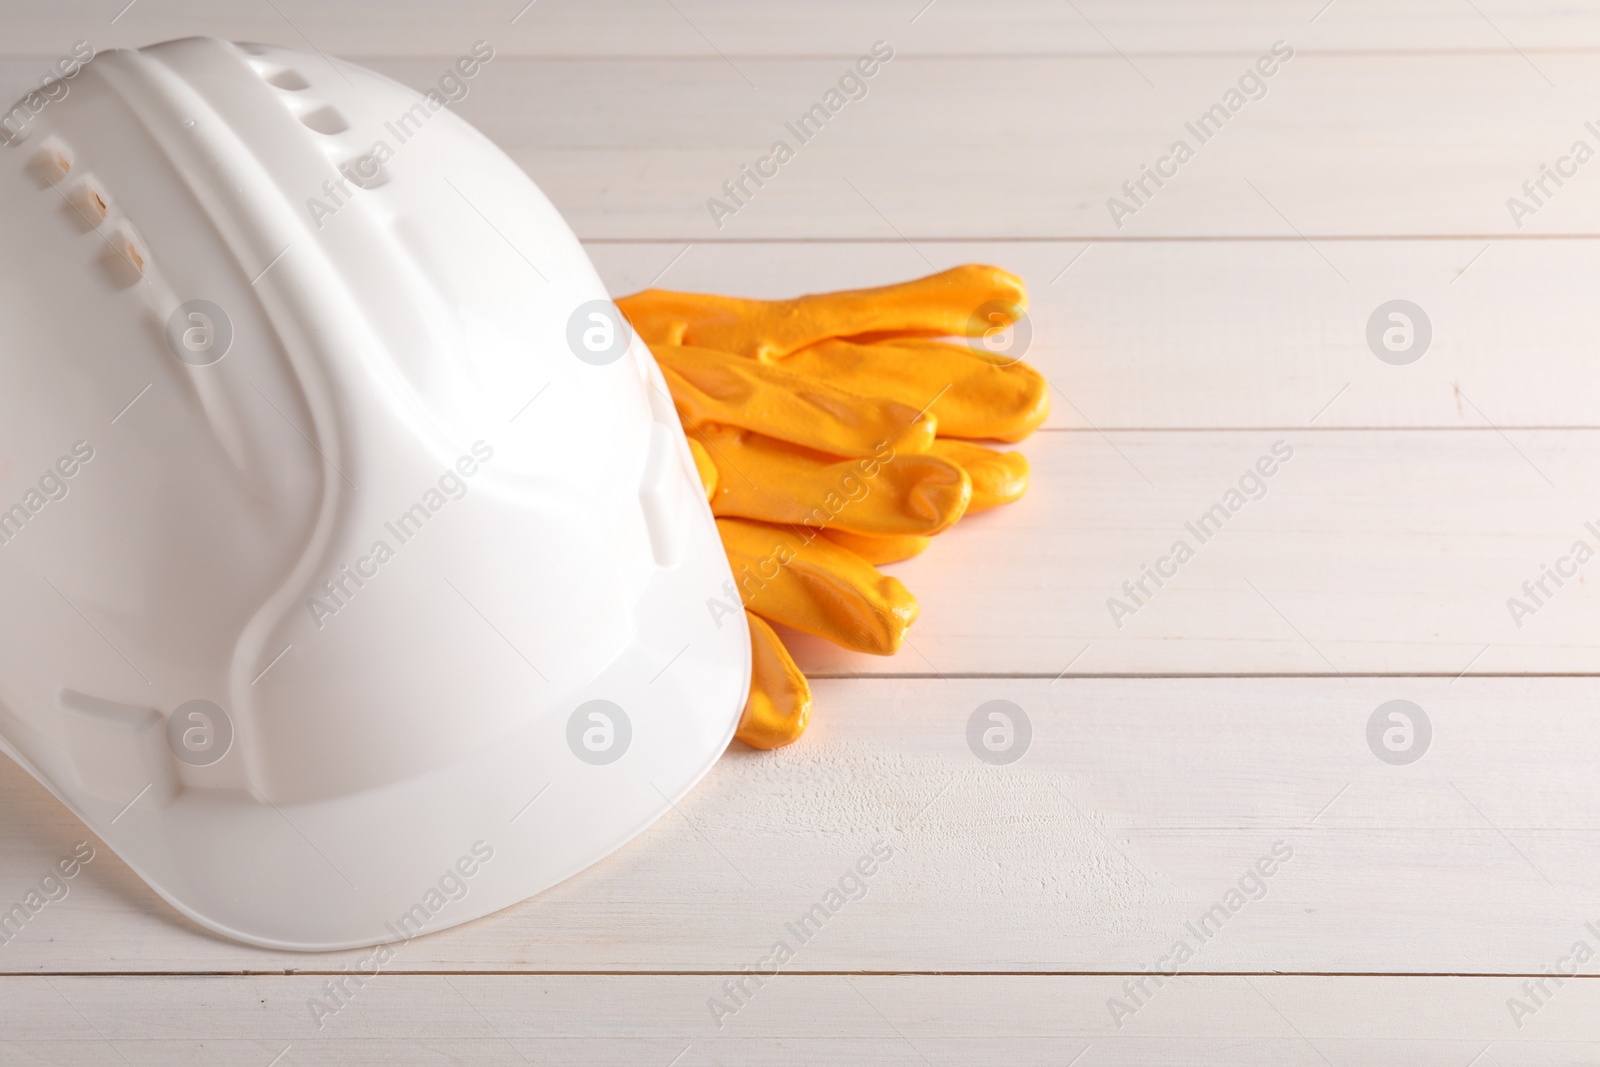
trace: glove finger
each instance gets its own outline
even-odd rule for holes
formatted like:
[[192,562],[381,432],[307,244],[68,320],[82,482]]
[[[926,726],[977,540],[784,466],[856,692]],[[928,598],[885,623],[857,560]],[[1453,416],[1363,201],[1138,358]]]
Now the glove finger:
[[861,534],[894,535],[932,535],[950,527],[966,512],[972,491],[970,477],[957,462],[929,455],[889,453],[889,458],[841,459],[745,431],[727,430],[707,434],[712,461],[717,465],[716,490],[710,496],[714,515],[845,530]]
[[692,433],[688,435],[687,440],[703,490],[708,498],[714,498],[718,482],[718,468],[706,447]]
[[902,339],[876,344],[862,344],[834,339],[789,354],[778,364],[782,369],[850,392],[897,401],[935,416],[939,436],[1017,441],[1029,435],[1045,420],[1049,410],[1049,387],[1043,376],[1031,366],[1020,362],[1002,363],[963,346],[930,340]]
[[[1019,278],[994,266],[968,264],[920,279],[883,287],[808,295],[792,300],[766,301],[713,295],[647,290],[615,301],[647,344],[685,345],[718,349],[767,362],[824,339],[869,334],[905,334],[919,336],[970,336],[1017,321],[1027,306],[1026,288]],[[996,312],[979,318],[978,309]]]
[[867,536],[835,528],[819,531],[823,536],[858,556],[870,564],[878,565],[896,562],[914,557],[926,549],[931,542],[931,537],[911,535]]
[[823,638],[853,650],[883,655],[895,653],[917,614],[917,602],[899,581],[878,572],[868,562],[821,536],[804,537],[781,527],[748,520],[722,518],[715,521],[746,608],[762,617]]
[[716,351],[662,345],[653,349],[681,418],[690,425],[718,424],[752,430],[798,445],[842,457],[866,457],[881,453],[887,445],[898,453],[925,453],[938,429],[935,420],[899,402],[862,397],[834,385]]
[[1028,460],[1019,452],[1001,452],[968,442],[939,439],[930,450],[933,455],[956,463],[968,473],[972,484],[972,498],[965,513],[973,514],[1020,499],[1026,493],[1030,471]]
[[758,616],[745,612],[751,636],[753,664],[750,693],[734,737],[752,747],[765,750],[781,747],[798,739],[807,727],[813,707],[808,681],[770,626]]

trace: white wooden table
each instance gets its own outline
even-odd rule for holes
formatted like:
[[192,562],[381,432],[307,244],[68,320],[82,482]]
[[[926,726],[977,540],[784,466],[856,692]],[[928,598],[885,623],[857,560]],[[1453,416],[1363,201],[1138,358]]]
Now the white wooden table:
[[[908,649],[886,661],[801,642],[818,709],[806,738],[775,754],[733,748],[678,813],[593,870],[501,914],[405,945],[394,967],[318,1030],[306,1001],[354,958],[248,950],[180,920],[104,848],[61,900],[0,951],[0,1062],[36,1064],[956,1064],[1569,1064],[1600,1058],[1600,960],[1573,962],[1576,942],[1600,951],[1600,569],[1584,568],[1517,625],[1506,604],[1600,520],[1600,160],[1580,167],[1518,226],[1506,202],[1600,123],[1600,10],[1564,0],[1130,0],[754,4],[725,0],[577,0],[349,3],[175,0],[0,2],[0,95],[16,96],[78,39],[105,49],[200,33],[321,48],[423,87],[479,38],[498,51],[459,110],[514,155],[567,215],[616,293],[656,285],[772,296],[903,279],[963,261],[997,262],[1026,276],[1034,297],[1032,358],[1058,387],[1050,423],[1025,445],[1036,475],[1023,503],[967,522],[896,571],[923,603]],[[13,902],[86,832],[23,772],[0,764],[0,902]],[[828,127],[719,230],[704,205],[879,39],[896,54]],[[895,857],[788,965],[719,1026],[707,1005],[879,839]],[[1120,628],[1105,605],[1281,440],[1294,458]],[[1135,983],[1277,843],[1292,854],[1165,985]],[[1007,767],[979,762],[964,740],[969,714],[990,699],[1014,700],[1033,722],[1032,748]],[[1421,306],[1434,336],[1420,361],[1390,366],[1368,349],[1367,319],[1394,298]],[[1368,747],[1368,718],[1394,698],[1419,704],[1433,725],[1425,756],[1401,766]],[[1294,56],[1204,145],[1184,130],[1279,40]],[[1119,227],[1105,202],[1183,136],[1197,151]],[[1525,984],[1575,966],[1583,975],[1530,994]]]

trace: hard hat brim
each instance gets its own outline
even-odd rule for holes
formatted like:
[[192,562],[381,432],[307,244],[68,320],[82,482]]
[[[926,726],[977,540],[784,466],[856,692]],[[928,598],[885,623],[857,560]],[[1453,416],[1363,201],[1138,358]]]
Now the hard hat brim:
[[[328,951],[404,941],[493,913],[537,894],[609,855],[666,813],[706,774],[730,742],[750,682],[748,631],[739,612],[717,620],[704,608],[704,592],[726,568],[711,539],[695,539],[702,556],[661,572],[641,608],[639,638],[585,690],[516,734],[451,766],[387,786],[316,803],[277,805],[243,793],[187,789],[163,808],[121,804],[77,788],[74,768],[59,747],[41,742],[24,751],[10,742],[28,735],[0,730],[0,747],[46,786],[167,902],[197,924],[226,937],[270,949]],[[567,744],[569,711],[594,698],[626,708],[632,735],[625,754],[608,765],[585,763]]]

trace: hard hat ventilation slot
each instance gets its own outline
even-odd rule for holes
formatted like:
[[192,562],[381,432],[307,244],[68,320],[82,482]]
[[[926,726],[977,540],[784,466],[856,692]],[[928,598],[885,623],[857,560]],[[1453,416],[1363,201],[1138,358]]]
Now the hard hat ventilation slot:
[[300,121],[306,126],[316,132],[330,136],[340,134],[350,129],[349,123],[337,109],[331,106],[325,106],[300,115]]
[[145,274],[150,256],[141,239],[131,226],[124,223],[117,226],[112,241],[113,246],[141,277]]
[[264,74],[265,80],[273,86],[281,90],[296,92],[308,89],[311,85],[306,78],[296,71],[289,69],[278,69],[269,74]]
[[149,253],[142,240],[129,224],[120,222],[114,225],[99,256],[99,266],[107,281],[117,288],[128,288],[141,282],[152,268]]
[[70,148],[58,137],[52,136],[45,141],[38,152],[30,159],[27,168],[33,176],[45,185],[56,185],[71,173],[74,163],[74,155]]
[[70,207],[69,212],[86,232],[100,226],[111,214],[111,201],[108,195],[93,177],[85,176],[68,189],[66,196]]
[[[118,209],[114,201],[93,174],[84,174],[69,186],[63,194],[67,202],[62,209],[83,233],[100,230],[105,245],[98,255],[99,266],[109,282],[119,288],[126,288],[142,281],[154,270],[148,246],[135,227]],[[52,137],[29,166],[55,168],[63,178],[73,170],[72,154],[67,145]]]

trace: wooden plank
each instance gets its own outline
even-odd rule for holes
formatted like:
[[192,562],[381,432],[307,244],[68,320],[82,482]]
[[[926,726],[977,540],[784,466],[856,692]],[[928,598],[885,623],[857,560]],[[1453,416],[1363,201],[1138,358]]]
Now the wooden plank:
[[[897,850],[873,885],[801,949],[788,972],[718,1030],[706,1009],[725,974],[385,975],[318,1031],[305,1004],[326,976],[68,977],[61,972],[338,969],[361,954],[304,957],[247,950],[200,933],[174,916],[107,851],[1,953],[0,1059],[50,1063],[789,1062],[802,1057],[895,1062],[1144,1063],[1563,1063],[1594,1054],[1594,981],[1569,982],[1519,1030],[1506,1002],[1581,940],[1599,947],[1590,678],[1475,678],[1479,671],[1595,671],[1588,585],[1569,584],[1518,631],[1503,600],[1585,532],[1596,458],[1593,432],[1486,429],[1592,425],[1590,241],[1327,241],[1324,236],[1586,234],[1598,186],[1582,174],[1518,231],[1503,200],[1582,133],[1595,87],[1588,56],[1539,51],[1600,46],[1600,19],[1557,6],[1344,0],[1321,14],[1257,2],[935,6],[780,9],[728,4],[537,6],[506,28],[513,10],[471,0],[444,13],[408,0],[383,6],[138,5],[120,18],[75,2],[6,17],[6,50],[51,56],[82,35],[102,46],[203,31],[321,46],[422,86],[479,35],[503,52],[462,110],[513,151],[585,236],[618,290],[646,284],[687,244],[662,284],[768,293],[885,281],[975,257],[1019,265],[1036,290],[1037,360],[1063,389],[1052,431],[1029,442],[1037,488],[1022,506],[965,524],[899,573],[924,599],[913,650],[881,662],[800,644],[813,672],[921,671],[929,678],[819,680],[817,725],[798,747],[771,755],[735,748],[674,817],[601,866],[501,915],[404,946],[395,968],[419,971],[733,971],[752,963],[880,837]],[[1498,977],[1186,977],[1116,1029],[1106,1005],[1126,974],[1151,964],[1278,840],[1295,855],[1201,950],[1194,966],[1218,971],[1467,972]],[[1280,35],[1302,55],[1146,209],[1116,230],[1103,201]],[[841,61],[881,35],[902,57],[720,231],[703,201],[838,76]],[[1103,602],[1281,436],[1297,457],[1121,630]],[[84,831],[9,763],[0,768],[0,901],[16,900]],[[1361,338],[1373,306],[1398,296],[1422,303],[1438,326],[1434,352],[1407,369],[1378,364]],[[1436,733],[1423,761],[1392,767],[1366,747],[1372,709],[1399,696],[1427,707]],[[966,748],[973,709],[999,698],[1026,708],[1036,733],[1022,762],[991,767]],[[1172,672],[1441,672],[1442,678],[1083,678]],[[676,61],[518,62],[519,54],[683,57]],[[1081,244],[1045,236],[1185,240],[1099,243],[1051,288]],[[28,84],[38,61],[0,60],[0,86]],[[854,976],[833,971],[1073,972],[1069,974]],[[1324,433],[1324,428],[1435,427],[1431,432]]]
[[[579,61],[511,61],[492,67],[460,110],[521,162],[585,238],[757,239],[770,238],[1218,237],[1534,235],[1594,232],[1600,185],[1581,168],[1559,189],[1548,181],[1535,214],[1514,219],[1506,202],[1583,138],[1594,151],[1600,138],[1586,129],[1600,76],[1586,54],[1545,54],[1533,70],[1521,55],[1441,54],[1420,56],[1302,55],[1279,69],[1266,90],[1204,143],[1186,128],[1233,87],[1248,63],[1239,57],[1151,58],[1139,63],[1155,88],[1117,58],[909,58],[883,66],[863,100],[844,106],[821,133],[802,141],[784,126],[817,102],[840,74],[839,59],[745,60],[740,67],[761,89],[753,90],[720,60],[641,60],[622,67]],[[1122,189],[1182,139],[1195,153],[1160,189],[1147,182],[1142,202]],[[722,187],[771,153],[781,139],[796,153],[762,185],[731,196]],[[419,61],[382,66],[403,81],[426,85],[438,63]],[[1115,219],[1108,203],[1114,196],[1138,211]],[[711,212],[713,197],[738,210],[730,217]],[[528,105],[559,97],[559,109]]]
[[1504,52],[1600,46],[1600,24],[1593,13],[1552,1],[1486,0],[1473,6],[1442,0],[1343,0],[1323,11],[1325,0],[1289,6],[1269,0],[1224,0],[1200,6],[1178,0],[1087,0],[1070,6],[1042,0],[1004,0],[983,4],[827,0],[804,7],[741,4],[733,0],[683,0],[675,5],[616,0],[567,5],[510,0],[458,0],[447,6],[422,0],[322,5],[290,0],[272,6],[240,1],[175,0],[134,6],[112,22],[126,2],[108,5],[82,0],[59,0],[45,7],[18,5],[6,12],[6,52],[51,54],[83,36],[117,48],[201,33],[233,39],[303,43],[301,31],[329,54],[359,56],[433,54],[443,41],[476,33],[512,54],[613,56],[668,55],[692,56],[853,53],[877,37],[886,37],[917,53],[1006,54],[1022,50],[1098,54],[1252,50],[1276,36],[1302,37],[1309,47],[1334,50],[1418,50],[1469,49]]
[[[807,671],[831,674],[1058,674],[1245,674],[1592,673],[1600,669],[1600,592],[1582,576],[1531,594],[1522,589],[1584,541],[1593,553],[1600,538],[1584,524],[1600,521],[1592,504],[1600,470],[1600,437],[1590,430],[1353,432],[1286,429],[1280,432],[1040,433],[1021,446],[1034,468],[1031,493],[1012,508],[973,517],[940,537],[925,555],[890,568],[919,598],[922,612],[899,656],[852,654],[817,639],[797,637],[792,645]],[[1269,479],[1250,479],[1247,473],[1280,442],[1294,453]],[[1143,576],[1146,565],[1176,574],[1160,586]],[[1264,493],[1259,500],[1240,499],[1239,480],[1250,490]],[[1514,596],[1533,614],[1509,606]]]
[[1518,989],[1517,979],[1261,977],[1182,979],[1159,991],[1120,1029],[1111,1024],[1106,1000],[1119,994],[1119,977],[779,976],[771,980],[718,1029],[705,1006],[723,980],[713,976],[556,977],[388,976],[359,991],[318,1031],[306,1006],[327,979],[311,976],[157,979],[7,979],[7,1016],[0,1020],[0,1049],[29,1063],[98,1067],[102,1064],[268,1064],[332,1063],[389,1067],[450,1062],[490,1065],[643,1063],[680,1065],[864,1062],[921,1067],[988,1062],[1024,1065],[1324,1065],[1332,1063],[1452,1067],[1470,1063],[1571,1064],[1600,1051],[1591,1019],[1600,1007],[1600,981],[1569,981],[1518,1031],[1504,1004]]
[[[1585,426],[1600,423],[1600,376],[1592,373],[1594,337],[1600,336],[1600,311],[1587,292],[1600,267],[1600,243],[1592,241],[1488,242],[1480,241],[1336,242],[1323,249],[1350,281],[1344,283],[1312,249],[1300,242],[1061,242],[904,243],[894,239],[880,243],[592,243],[588,251],[615,294],[651,286],[776,298],[836,288],[882,285],[965,262],[992,262],[1021,274],[1030,288],[1032,340],[1026,356],[1058,386],[1048,426],[1087,429],[1301,427],[1396,427]],[[1379,306],[1400,297],[1421,306],[1432,331],[1432,343],[1417,362],[1402,367],[1382,362],[1367,345],[1365,328]]]
[[[486,919],[398,946],[391,971],[736,971],[763,958],[781,938],[794,950],[789,972],[1134,972],[1159,960],[1279,842],[1293,854],[1261,882],[1267,888],[1196,948],[1190,971],[1539,974],[1600,925],[1600,789],[1591,770],[1600,756],[1590,679],[1459,679],[1049,679],[859,680],[818,682],[816,723],[798,745],[770,754],[735,746],[675,813],[610,859],[536,898]],[[302,955],[249,949],[200,932],[173,914],[103,847],[61,901],[48,905],[0,953],[0,968],[15,973],[338,970],[365,954]],[[16,901],[85,831],[13,765],[0,768],[0,903]],[[1395,698],[1416,702],[1432,722],[1431,740],[1420,761],[1395,766],[1376,757],[1366,737],[1374,709]],[[990,700],[1012,700],[1030,720],[1033,740],[1018,763],[981,763],[966,741],[973,711]],[[790,928],[880,839],[893,851],[852,899],[802,944]]]
[[[1589,53],[1550,53],[1536,60],[1510,53],[1299,56],[1264,83],[1267,91],[1204,144],[1184,127],[1227,93],[1249,64],[1248,56],[1150,57],[1140,64],[1151,85],[1118,57],[909,57],[883,65],[866,90],[803,142],[785,127],[819,101],[846,69],[841,57],[742,60],[737,72],[720,58],[613,61],[500,58],[485,68],[458,109],[523,165],[585,238],[746,239],[1123,238],[1413,236],[1593,234],[1600,182],[1581,168],[1528,217],[1514,218],[1506,202],[1581,139],[1600,148],[1600,137],[1586,129],[1600,77]],[[1121,189],[1183,138],[1196,155],[1139,202]],[[434,84],[456,52],[434,58],[373,61],[374,68],[419,88]],[[729,195],[722,187],[769,154],[780,139],[795,152],[762,186]],[[37,77],[40,61],[12,59],[0,68],[0,87],[19,93]],[[1112,218],[1112,197],[1141,206],[1133,216]],[[1340,254],[1319,244],[1304,250],[1337,265]],[[711,210],[713,198],[740,209],[729,218]]]

